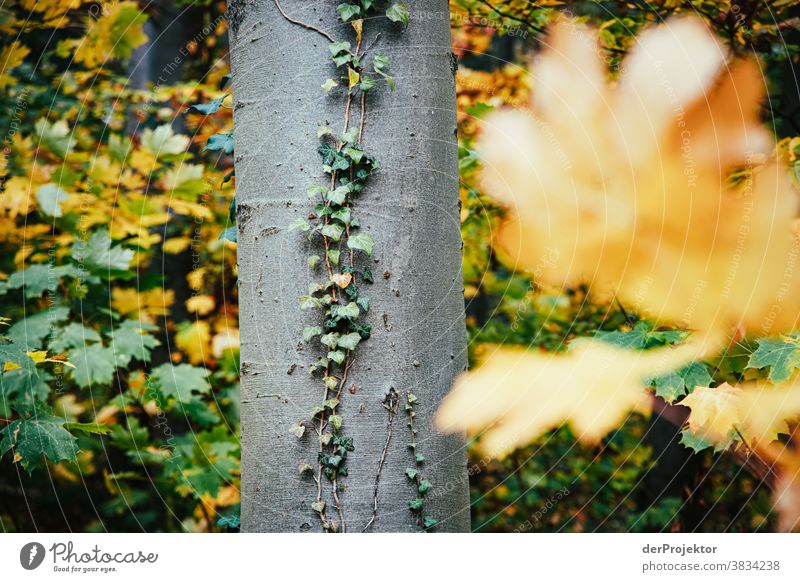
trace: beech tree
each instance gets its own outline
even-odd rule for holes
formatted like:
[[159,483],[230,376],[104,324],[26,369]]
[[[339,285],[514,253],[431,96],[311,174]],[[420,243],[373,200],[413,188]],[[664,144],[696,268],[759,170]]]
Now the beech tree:
[[241,332],[242,434],[242,529],[246,531],[466,531],[469,526],[469,498],[463,437],[436,432],[432,416],[455,376],[466,368],[455,103],[455,61],[451,52],[448,1],[440,0],[322,2],[299,0],[239,0],[230,3]]

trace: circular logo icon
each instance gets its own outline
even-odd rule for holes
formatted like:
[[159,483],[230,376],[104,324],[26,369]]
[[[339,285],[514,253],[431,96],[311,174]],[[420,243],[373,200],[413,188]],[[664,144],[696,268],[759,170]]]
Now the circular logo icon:
[[37,542],[30,542],[23,546],[20,552],[20,562],[23,568],[27,570],[33,570],[40,566],[44,559],[46,554],[44,546]]

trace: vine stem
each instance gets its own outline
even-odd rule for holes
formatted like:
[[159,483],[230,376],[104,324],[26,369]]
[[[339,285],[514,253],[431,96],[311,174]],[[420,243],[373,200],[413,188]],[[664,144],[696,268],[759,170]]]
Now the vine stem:
[[367,523],[362,530],[362,533],[366,532],[370,527],[377,517],[378,511],[378,502],[379,484],[392,436],[392,428],[395,415],[396,415],[399,402],[399,398],[394,388],[390,388],[389,392],[383,400],[382,405],[388,412],[387,429],[387,437],[380,457],[375,479],[375,484],[373,498],[373,510],[372,515]]
[[293,19],[286,14],[282,8],[278,0],[273,0],[276,6],[284,19],[294,24],[315,32],[319,34],[328,40],[332,43],[336,42],[329,34],[309,24]]

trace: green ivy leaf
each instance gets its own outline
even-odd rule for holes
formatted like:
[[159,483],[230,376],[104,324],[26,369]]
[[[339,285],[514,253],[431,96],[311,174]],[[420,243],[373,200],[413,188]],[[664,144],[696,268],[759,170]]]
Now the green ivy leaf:
[[344,231],[344,227],[339,224],[331,223],[323,226],[320,232],[324,236],[333,240],[334,241],[340,241]]
[[427,480],[423,479],[420,483],[418,488],[418,492],[423,495],[432,487],[432,484]]
[[206,144],[202,151],[222,151],[226,154],[231,154],[234,150],[234,139],[232,134],[228,133],[219,133],[210,136],[208,139]]
[[374,243],[373,239],[367,234],[359,234],[348,237],[347,242],[348,247],[355,250],[360,250],[364,252],[369,256],[372,254]]
[[388,19],[394,22],[400,22],[407,27],[410,21],[410,16],[407,8],[403,2],[395,2],[387,7],[386,14]]
[[238,243],[238,238],[237,229],[236,225],[223,230],[220,234],[218,238],[220,240],[228,240],[234,243]]
[[216,113],[222,106],[223,102],[228,95],[226,94],[207,103],[195,104],[192,105],[187,109],[187,113],[192,110],[194,110],[204,115],[210,115]]
[[361,14],[361,9],[358,5],[343,3],[337,6],[337,12],[339,13],[340,17],[343,22],[347,22]]
[[318,326],[309,326],[304,328],[303,333],[303,341],[307,344],[312,339],[317,336],[322,334],[322,329]]
[[414,480],[419,472],[416,469],[412,468],[406,468],[405,473],[409,479]]
[[438,523],[438,520],[432,517],[428,516],[426,516],[423,521],[424,527],[427,529],[435,527]]
[[409,509],[413,511],[417,512],[422,510],[424,506],[424,500],[420,498],[417,498],[412,501],[408,502]]
[[354,332],[341,336],[338,341],[338,346],[345,349],[350,351],[354,350],[360,342],[361,338],[360,334]]

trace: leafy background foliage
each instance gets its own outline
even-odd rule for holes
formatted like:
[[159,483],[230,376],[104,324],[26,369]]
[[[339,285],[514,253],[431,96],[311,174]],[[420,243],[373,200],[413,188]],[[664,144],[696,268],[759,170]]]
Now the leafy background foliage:
[[[232,160],[233,140],[226,76],[227,27],[224,2],[143,4],[127,1],[99,5],[81,0],[23,0],[0,10],[0,84],[6,103],[0,111],[2,195],[0,199],[0,284],[5,322],[0,383],[0,522],[4,531],[220,531],[238,525],[238,341]],[[530,90],[525,66],[547,24],[566,11],[599,26],[610,65],[616,67],[642,27],[677,12],[700,13],[741,53],[755,52],[763,59],[770,84],[770,111],[785,159],[800,169],[797,106],[789,84],[798,41],[784,26],[793,3],[737,2],[499,2],[452,0],[454,49],[460,65],[457,77],[464,263],[471,355],[476,358],[487,343],[508,343],[557,352],[572,338],[602,334],[611,343],[649,347],[681,340],[681,331],[654,328],[619,306],[593,302],[581,288],[556,296],[503,266],[491,249],[492,233],[503,212],[478,188],[479,161],[472,149],[482,116],[497,107],[525,105]],[[478,531],[748,531],[773,527],[769,492],[738,458],[687,438],[678,423],[635,416],[595,448],[578,444],[565,427],[500,461],[473,453],[469,462],[474,526]],[[693,386],[764,377],[777,381],[794,374],[800,359],[797,337],[743,341],[719,358],[653,381],[654,391],[667,402],[679,402]],[[192,25],[175,51],[164,51],[147,39],[186,8]],[[136,65],[149,51],[168,53],[148,82],[138,82]]]

